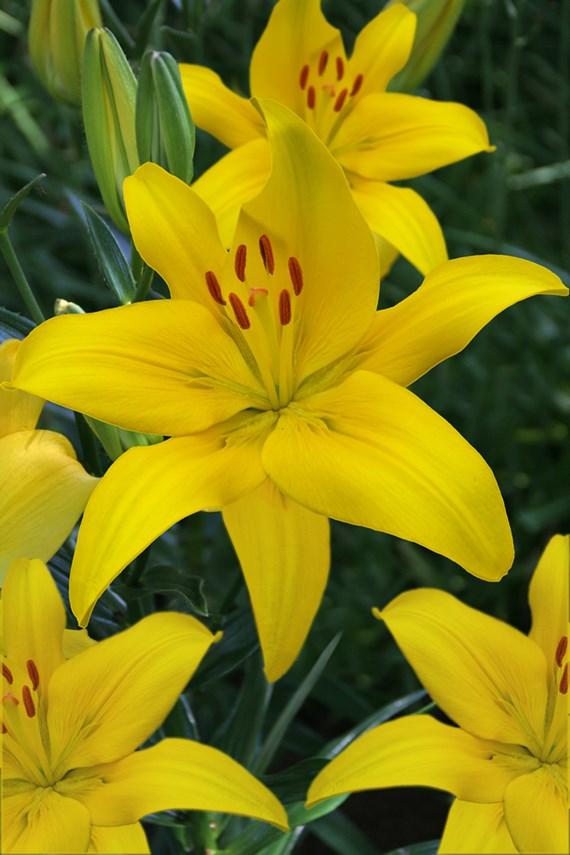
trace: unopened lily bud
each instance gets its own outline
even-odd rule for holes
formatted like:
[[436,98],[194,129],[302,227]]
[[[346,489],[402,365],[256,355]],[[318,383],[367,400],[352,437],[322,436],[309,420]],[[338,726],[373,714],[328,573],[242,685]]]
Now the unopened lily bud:
[[99,420],[86,416],[85,419],[93,432],[97,436],[109,458],[113,461],[126,451],[134,447],[152,445],[163,440],[163,436],[161,436],[125,430]]
[[135,121],[136,79],[119,44],[111,32],[106,27],[90,30],[86,39],[83,62],[82,93],[83,118],[89,152],[93,168],[106,209],[117,226],[125,232],[129,230],[124,210],[122,188],[124,179],[133,173],[139,165],[136,142]]
[[171,173],[188,183],[192,180],[193,172],[193,161],[195,142],[195,129],[183,89],[177,63],[171,55],[165,52],[149,51],[144,55],[141,65],[138,84],[136,103],[136,133],[139,158],[141,162],[152,161],[161,165]]
[[454,29],[465,4],[465,0],[392,0],[386,5],[390,6],[397,2],[405,4],[417,17],[417,26],[414,46],[409,61],[402,71],[392,81],[390,89],[397,91],[409,91],[418,87],[436,64]]
[[71,314],[84,314],[85,310],[80,306],[74,302],[68,301],[63,298],[56,298],[54,305],[54,315]]
[[28,36],[30,57],[35,71],[40,80],[53,97],[71,104],[79,105],[81,101],[81,79],[82,57],[86,35],[89,30],[102,24],[98,0],[32,0],[32,5]]

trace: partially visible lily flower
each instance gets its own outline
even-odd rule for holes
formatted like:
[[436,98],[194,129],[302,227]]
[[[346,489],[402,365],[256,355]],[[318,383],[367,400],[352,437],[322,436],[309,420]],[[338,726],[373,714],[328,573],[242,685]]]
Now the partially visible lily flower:
[[139,254],[165,278],[175,299],[135,304],[86,315],[62,316],[44,323],[26,339],[19,356],[13,384],[124,428],[173,437],[156,445],[131,449],[111,465],[89,503],[80,532],[69,584],[72,609],[85,626],[97,600],[120,571],[171,525],[198,510],[221,510],[246,578],[270,681],[285,673],[299,653],[322,598],[330,565],[328,517],[401,536],[440,552],[481,578],[497,580],[509,570],[513,556],[512,538],[502,499],[492,472],[475,450],[442,418],[405,388],[441,361],[463,349],[478,331],[505,307],[536,294],[568,292],[556,276],[534,263],[501,255],[464,258],[442,264],[414,294],[393,308],[378,311],[378,259],[373,237],[353,201],[341,169],[307,125],[285,107],[269,101],[263,104],[273,153],[272,176],[259,196],[243,208],[230,253],[219,240],[214,214],[191,188],[152,163],[144,165],[124,184],[129,223]]
[[52,557],[72,530],[98,480],[88,474],[79,462],[69,441],[59,433],[35,429],[44,403],[42,399],[28,393],[6,388],[11,379],[13,367],[21,342],[14,338],[0,344],[0,585],[9,564],[14,558],[37,557],[47,561]]
[[467,606],[448,593],[424,588],[401,594],[375,616],[383,620],[434,701],[459,727],[443,724],[428,715],[413,715],[379,726],[358,738],[319,773],[308,792],[308,804],[348,792],[395,786],[426,786],[446,790],[454,795],[439,853],[562,853],[569,853],[568,780],[568,627],[570,536],[555,535],[549,542],[535,570],[528,592],[533,625],[528,637],[503,622]]
[[[351,57],[347,57],[340,32],[329,24],[321,12],[320,0],[277,0],[265,30],[253,52],[250,69],[250,88],[253,98],[272,98],[299,114],[326,145],[345,171],[354,199],[372,230],[379,236],[381,272],[385,273],[400,252],[424,275],[448,258],[444,238],[436,217],[421,196],[410,188],[396,187],[391,182],[418,176],[483,151],[492,151],[486,129],[479,117],[465,106],[385,91],[389,82],[407,63],[413,47],[417,16],[400,2],[380,13],[358,33]],[[235,150],[220,161],[194,186],[209,204],[215,194],[231,186],[242,203],[256,195],[266,181],[271,166],[264,123],[252,102],[228,89],[215,72],[200,65],[180,65],[183,84],[195,123]],[[228,224],[228,231],[222,235],[229,247],[238,210]]]
[[81,104],[81,76],[82,58],[86,36],[89,30],[102,25],[98,0],[32,0],[31,14],[28,34],[30,57],[35,71],[43,84],[54,98],[76,105]]
[[42,561],[17,560],[10,566],[3,591],[3,736],[2,851],[6,853],[123,853],[150,853],[140,818],[148,813],[169,809],[209,810],[253,817],[287,829],[285,810],[271,792],[229,756],[209,746],[183,739],[165,739],[149,748],[135,751],[161,724],[212,643],[218,638],[191,616],[170,612],[155,613],[124,631],[65,659],[63,649],[65,610],[52,577]]

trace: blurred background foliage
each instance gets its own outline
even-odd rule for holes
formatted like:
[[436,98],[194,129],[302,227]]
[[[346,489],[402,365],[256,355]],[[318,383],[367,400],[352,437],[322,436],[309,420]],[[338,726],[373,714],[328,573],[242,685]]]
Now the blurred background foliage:
[[[383,626],[370,616],[371,605],[383,605],[402,590],[421,585],[441,587],[527,631],[529,623],[526,595],[529,576],[550,534],[570,527],[570,345],[565,301],[541,297],[505,312],[464,353],[435,369],[414,388],[482,453],[498,476],[513,528],[517,553],[514,571],[498,585],[477,581],[446,560],[417,546],[362,529],[333,524],[333,564],[327,593],[305,649],[293,670],[270,691],[263,683],[248,602],[236,560],[218,515],[199,515],[176,526],[125,572],[97,608],[91,632],[101,638],[158,607],[189,608],[213,627],[225,628],[225,640],[206,660],[189,696],[185,696],[164,726],[169,734],[196,736],[232,749],[235,756],[248,757],[247,735],[235,724],[240,715],[251,725],[255,711],[268,704],[264,735],[335,635],[343,635],[268,767],[273,774],[322,751],[322,745],[419,686]],[[451,257],[484,252],[512,253],[544,263],[570,284],[569,87],[570,2],[561,0],[470,0],[443,58],[419,91],[433,98],[462,101],[483,115],[497,149],[413,182],[438,213],[447,238]],[[41,306],[49,316],[58,297],[92,310],[116,304],[98,271],[80,215],[81,200],[104,214],[90,166],[79,111],[53,102],[32,74],[26,48],[27,4],[3,0],[0,9],[0,204],[41,171],[48,175],[20,207],[11,227],[12,239]],[[145,47],[168,50],[179,60],[206,64],[220,73],[227,84],[246,94],[249,57],[273,4],[268,0],[102,0],[103,15],[137,71]],[[428,853],[435,847],[410,845],[440,836],[448,797],[423,790],[354,795],[346,806],[267,851],[340,852],[345,855],[392,851]],[[100,473],[109,462],[82,420],[51,406],[42,419],[70,435],[89,469]],[[343,30],[349,49],[356,33],[383,6],[379,0],[323,0],[328,18]],[[190,840],[204,839],[197,818],[192,839],[174,813],[151,827],[154,852],[189,852]],[[417,273],[400,260],[382,286],[381,305],[389,306],[417,286]],[[199,175],[224,152],[220,144],[199,131],[195,175]],[[14,312],[25,312],[4,263],[0,260],[0,304]],[[71,551],[68,543],[51,564],[64,589]],[[245,841],[243,852],[261,852],[261,843]]]

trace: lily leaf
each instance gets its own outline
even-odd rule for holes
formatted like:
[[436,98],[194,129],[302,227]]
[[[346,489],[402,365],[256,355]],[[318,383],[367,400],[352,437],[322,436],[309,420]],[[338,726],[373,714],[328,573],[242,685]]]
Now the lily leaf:
[[46,177],[46,173],[41,173],[25,185],[15,194],[9,199],[0,212],[0,232],[6,232],[17,209],[35,186]]
[[82,203],[85,224],[102,276],[121,304],[130,303],[134,297],[136,286],[129,267],[116,239],[109,227],[96,211],[87,204]]

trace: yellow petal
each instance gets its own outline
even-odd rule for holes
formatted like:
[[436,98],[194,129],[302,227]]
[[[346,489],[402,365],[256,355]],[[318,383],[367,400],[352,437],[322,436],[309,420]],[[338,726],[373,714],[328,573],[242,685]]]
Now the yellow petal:
[[352,55],[350,59],[350,70],[353,76],[363,74],[363,82],[359,92],[363,95],[385,90],[388,83],[396,73],[402,69],[407,62],[413,45],[416,27],[416,15],[401,2],[382,11],[365,26],[356,38]]
[[144,830],[141,824],[137,822],[132,824],[112,827],[92,826],[90,844],[88,853],[100,853],[100,855],[118,855],[122,853],[126,855],[146,855],[151,852]]
[[313,66],[317,64],[322,51],[328,51],[331,65],[339,57],[345,61],[345,54],[340,32],[329,24],[322,13],[320,0],[281,0],[274,7],[266,27],[253,52],[250,68],[250,86],[253,97],[273,98],[301,115],[305,113],[306,93],[300,84],[300,74],[304,65]]
[[530,583],[529,592],[529,599],[532,616],[532,627],[529,635],[543,649],[549,669],[557,670],[556,654],[562,638],[567,635],[568,629],[570,555],[570,536],[557,534],[551,538],[540,558]]
[[171,809],[203,810],[242,815],[268,822],[284,830],[288,828],[286,812],[272,793],[243,767],[224,753],[212,747],[188,740],[178,739],[166,739],[151,748],[137,752],[101,770],[106,784],[83,794],[82,798],[96,824],[125,824],[134,822],[148,813]]
[[219,239],[214,215],[200,197],[186,184],[154,163],[146,163],[125,180],[123,188],[126,209],[133,240],[139,253],[149,265],[161,275],[169,288],[172,297],[192,300],[202,303],[211,309],[212,301],[206,287],[204,276],[207,271],[213,271],[219,278],[225,262],[225,254]]
[[91,647],[97,643],[94,639],[90,638],[86,630],[77,630],[65,629],[63,639],[63,654],[66,659],[71,658],[76,655]]
[[265,479],[265,473],[261,467],[259,451],[255,444],[224,444],[224,438],[218,433],[208,432],[194,437],[173,439],[157,445],[131,449],[117,459],[105,475],[89,504],[80,530],[70,578],[70,599],[72,608],[81,625],[86,625],[97,600],[122,569],[174,523],[199,510],[221,508],[255,487]]
[[20,341],[15,339],[10,339],[0,344],[0,437],[14,432],[33,429],[36,425],[43,407],[44,401],[36,396],[10,388],[3,387],[3,383],[9,383],[12,378],[13,368]]
[[506,256],[487,255],[456,259],[445,263],[428,275],[419,289],[394,307],[378,312],[369,334],[361,347],[364,353],[363,368],[380,373],[403,385],[409,385],[439,363],[462,350],[487,323],[503,310],[524,299],[538,294],[567,295],[568,290],[555,275],[543,267],[525,260]]
[[71,444],[61,434],[37,430],[17,432],[0,438],[0,470],[2,474],[2,488],[0,492],[0,580],[13,558],[36,557],[46,561],[50,559],[70,533],[98,480],[88,474],[77,460]]
[[508,785],[505,796],[505,818],[513,840],[519,852],[534,855],[538,853],[548,853],[548,855],[566,855],[570,851],[569,842],[569,822],[567,794],[564,796],[549,767],[545,766],[530,774],[519,776]]
[[463,798],[480,801],[500,800],[513,774],[489,760],[489,747],[464,731],[441,723],[427,715],[411,715],[379,726],[364,733],[329,763],[316,777],[308,791],[307,806],[323,799],[346,793],[372,789],[402,786],[425,786],[445,790]]
[[82,315],[62,315],[40,325],[23,343],[18,356],[14,378],[14,384],[31,392],[40,390],[51,400],[123,428],[162,435],[183,435],[205,429],[250,406],[258,382],[247,367],[235,343],[209,311],[192,301],[161,300],[140,303]]
[[39,560],[18,559],[12,562],[5,579],[2,597],[3,629],[3,647],[10,664],[26,669],[26,664],[30,659],[35,663],[40,677],[40,685],[45,689],[53,672],[63,661],[62,643],[66,619],[64,605],[55,583],[47,567]]
[[456,799],[453,803],[449,812],[438,852],[438,855],[487,855],[515,855],[518,851],[513,842],[505,822],[503,803],[480,804]]
[[353,197],[366,221],[373,231],[391,244],[424,275],[447,260],[447,252],[444,238],[439,222],[425,201],[414,191],[408,188],[395,187],[386,183],[361,179],[357,177],[351,179]]
[[285,411],[263,449],[263,464],[269,475],[285,493],[314,511],[347,522],[382,531],[419,543],[449,558],[480,578],[498,580],[508,571],[513,559],[513,545],[502,499],[492,473],[481,457],[448,423],[412,393],[378,375],[358,371],[339,386],[306,399]]
[[134,750],[161,725],[215,638],[204,625],[190,616],[173,612],[159,612],[146,617],[130,628],[102,641],[80,654],[66,661],[55,671],[49,684],[48,715],[51,754],[57,773],[61,776],[70,769],[114,761]]
[[269,145],[266,139],[257,139],[230,152],[219,160],[191,186],[215,214],[222,243],[227,248],[231,247],[241,206],[258,195],[268,178],[271,166]]
[[[303,272],[304,286],[298,298],[298,313],[295,307],[296,375],[303,377],[331,362],[354,346],[372,322],[378,295],[378,258],[373,238],[354,202],[342,171],[308,126],[285,108],[273,102],[266,101],[261,105],[267,122],[272,155],[272,173],[261,194],[245,205],[237,227],[235,244],[257,245],[260,236],[265,230],[272,240],[275,258],[275,278],[291,290],[288,274],[288,258],[297,257]],[[248,271],[256,282],[256,263],[261,276],[262,264],[252,253],[251,266],[248,255]]]
[[27,853],[27,855],[76,855],[87,852],[90,833],[90,818],[87,810],[79,801],[61,796],[53,788],[40,791],[12,796],[3,799],[3,815],[2,819],[3,841],[2,851],[6,853]]
[[358,102],[342,124],[331,143],[331,150],[346,170],[368,178],[384,181],[397,180],[422,175],[480,152],[492,150],[484,124],[475,112],[460,104],[449,102],[438,102],[415,96],[393,93],[370,94]]
[[543,734],[546,697],[546,673],[544,657],[535,643],[513,627],[464,604],[447,592],[426,588],[402,593],[375,615],[384,621],[416,674],[438,706],[460,726],[481,738],[526,746],[539,757]]
[[282,494],[268,479],[254,491],[224,509],[223,517],[241,564],[251,599],[264,658],[265,672],[268,680],[275,681],[289,669],[299,654],[321,601],[328,576],[330,560],[328,520],[307,510]]
[[265,130],[260,115],[249,100],[236,94],[224,84],[218,74],[206,67],[192,64],[180,64],[179,68],[183,87],[193,120],[198,127],[213,135],[230,148],[241,146],[265,134]]

